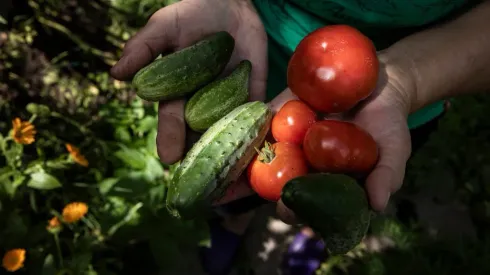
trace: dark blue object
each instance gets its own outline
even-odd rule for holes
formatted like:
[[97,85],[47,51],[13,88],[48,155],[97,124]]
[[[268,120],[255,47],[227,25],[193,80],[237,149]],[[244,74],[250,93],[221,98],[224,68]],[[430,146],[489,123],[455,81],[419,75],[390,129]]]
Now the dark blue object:
[[205,272],[210,275],[227,275],[231,270],[233,261],[237,251],[241,243],[241,236],[227,230],[221,225],[220,219],[214,219],[209,221],[211,240],[211,248],[203,247],[200,250],[202,265]]
[[315,272],[320,266],[322,262],[326,259],[327,255],[323,241],[317,238],[312,238],[302,233],[298,233],[290,245],[287,252],[284,257],[281,267],[284,275],[310,275],[315,274]]

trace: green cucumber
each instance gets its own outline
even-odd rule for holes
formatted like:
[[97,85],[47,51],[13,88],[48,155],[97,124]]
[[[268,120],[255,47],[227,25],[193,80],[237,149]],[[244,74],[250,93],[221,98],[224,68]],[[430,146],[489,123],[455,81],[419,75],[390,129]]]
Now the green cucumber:
[[243,60],[237,67],[228,77],[215,81],[207,85],[194,94],[187,103],[185,109],[185,119],[190,128],[197,132],[204,132],[217,121],[237,107],[248,101],[249,91],[248,93],[249,82],[249,78],[252,67],[251,61]]
[[157,59],[137,72],[133,79],[132,83],[136,89],[136,94],[141,98],[148,101],[156,101],[173,99],[187,95],[193,92],[197,89],[207,84],[217,77],[224,69],[231,57],[235,44],[234,38],[228,33],[223,31],[214,34],[207,37],[193,45]]
[[297,214],[300,219],[321,235],[325,242],[327,251],[332,254],[344,254],[350,251],[361,242],[367,231],[370,223],[372,212],[369,207],[367,196],[363,188],[358,184],[356,180],[346,175],[336,174],[316,173],[298,177],[287,182],[282,191],[281,199],[283,203],[295,213]]
[[245,169],[255,154],[255,147],[259,147],[263,142],[269,130],[272,117],[272,112],[266,104],[258,101],[246,103],[236,108],[210,127],[193,146],[187,154],[175,172],[170,183],[166,199],[167,208],[173,216],[184,219],[190,219],[200,215],[210,206],[212,202],[224,195],[228,186],[236,181]]

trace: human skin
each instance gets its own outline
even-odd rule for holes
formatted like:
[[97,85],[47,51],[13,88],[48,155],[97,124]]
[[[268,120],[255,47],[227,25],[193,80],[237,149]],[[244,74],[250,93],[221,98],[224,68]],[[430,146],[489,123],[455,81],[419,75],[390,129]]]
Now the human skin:
[[[261,21],[252,3],[248,0],[235,0],[231,1],[213,0],[183,0],[159,10],[151,16],[146,25],[126,43],[121,58],[111,70],[111,74],[115,79],[128,80],[140,69],[155,59],[159,54],[173,52],[191,45],[208,35],[220,31],[228,31],[235,39],[235,48],[230,61],[223,74],[227,74],[238,65],[241,60],[248,59],[252,64],[253,68],[250,81],[250,100],[257,100],[264,101],[267,75],[267,36]],[[186,137],[191,140],[194,133],[187,131],[184,120],[184,100],[175,100],[159,103],[157,147],[162,162],[169,164],[175,163],[182,158],[186,147]]]
[[[366,179],[366,188],[371,205],[374,210],[383,211],[391,195],[401,187],[404,178],[406,163],[411,153],[410,135],[407,123],[407,118],[409,114],[435,101],[454,96],[485,91],[490,85],[490,33],[487,28],[490,24],[490,1],[484,1],[480,5],[451,21],[404,38],[385,50],[377,53],[380,64],[380,76],[376,91],[355,110],[342,116],[342,119],[351,120],[370,132],[378,144],[380,157],[377,165]],[[160,53],[174,50],[188,46],[205,35],[216,31],[227,30],[237,38],[237,47],[229,67],[246,58],[252,61],[253,67],[250,99],[262,101],[265,97],[265,83],[267,74],[266,37],[262,24],[249,0],[222,1],[216,0],[183,0],[183,1],[162,9],[152,16],[148,23],[125,47],[123,56],[110,73],[117,79],[128,79],[139,69],[148,63]],[[185,125],[183,117],[184,100],[160,103],[159,114],[159,133],[157,139],[160,157],[164,163],[172,163],[183,156],[185,141]],[[217,203],[224,203],[252,194],[244,180],[233,186],[234,191]],[[284,103],[296,97],[287,89],[269,103],[273,110],[277,111]],[[294,214],[279,201],[277,209],[284,221],[292,224],[296,221]],[[221,24],[224,17],[226,24]]]

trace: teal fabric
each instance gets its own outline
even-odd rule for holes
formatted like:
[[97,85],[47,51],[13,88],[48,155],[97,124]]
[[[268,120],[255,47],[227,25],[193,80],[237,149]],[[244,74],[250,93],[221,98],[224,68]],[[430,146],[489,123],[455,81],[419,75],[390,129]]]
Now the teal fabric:
[[[384,49],[403,37],[416,31],[420,28],[444,19],[467,6],[470,1],[460,0],[326,0],[255,0],[254,3],[262,19],[269,38],[269,77],[267,94],[270,100],[287,87],[286,79],[287,63],[294,50],[303,37],[317,28],[330,24],[347,24],[357,28],[372,40],[378,50]],[[429,121],[444,111],[444,102],[436,102],[410,115],[408,119],[409,128],[415,128]]]

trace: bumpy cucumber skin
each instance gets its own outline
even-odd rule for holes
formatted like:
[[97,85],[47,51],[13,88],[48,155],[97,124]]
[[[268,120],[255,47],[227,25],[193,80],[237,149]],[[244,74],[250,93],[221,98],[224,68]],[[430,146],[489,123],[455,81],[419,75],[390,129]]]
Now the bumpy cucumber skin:
[[327,251],[333,255],[338,254],[344,254],[348,252],[361,242],[367,231],[371,220],[372,212],[369,207],[368,200],[365,192],[356,180],[346,175],[338,174],[317,173],[298,177],[287,182],[282,191],[281,199],[285,205],[298,215],[304,222],[321,235],[325,242]]
[[151,63],[137,72],[133,79],[132,83],[136,89],[136,94],[141,98],[148,101],[156,101],[173,99],[184,96],[209,83],[222,72],[230,59],[235,45],[235,40],[228,32],[218,32],[200,41],[193,45],[155,60]]
[[197,217],[210,206],[212,201],[217,199],[224,195],[227,187],[238,179],[255,154],[255,148],[262,144],[269,129],[272,118],[272,110],[263,102],[256,101],[246,103],[236,108],[210,127],[192,147],[176,171],[170,183],[166,199],[167,208],[173,216],[183,219],[191,219]]
[[243,60],[231,74],[227,77],[213,82],[207,85],[194,94],[187,103],[185,109],[185,119],[190,128],[197,132],[204,132],[217,121],[237,107],[247,102],[249,95],[248,89],[249,85],[249,78],[252,68],[251,62],[247,60]]

